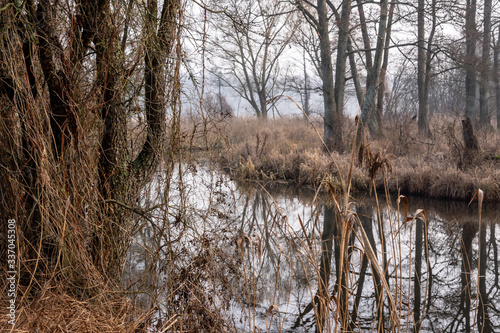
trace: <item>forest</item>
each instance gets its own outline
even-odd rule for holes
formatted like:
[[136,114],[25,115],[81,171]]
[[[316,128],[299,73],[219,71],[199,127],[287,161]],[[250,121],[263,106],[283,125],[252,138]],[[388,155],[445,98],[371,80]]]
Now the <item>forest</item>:
[[8,332],[274,332],[494,332],[500,330],[499,234],[500,198],[500,2],[491,0],[420,0],[416,1],[362,0],[113,0],[0,0],[0,288],[0,330]]

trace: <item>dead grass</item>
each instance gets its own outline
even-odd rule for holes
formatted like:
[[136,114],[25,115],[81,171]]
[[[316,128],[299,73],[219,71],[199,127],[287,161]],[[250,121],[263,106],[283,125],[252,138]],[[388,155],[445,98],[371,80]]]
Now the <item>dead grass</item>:
[[[386,129],[386,137],[369,143],[373,157],[389,156],[392,173],[387,174],[386,181],[389,190],[393,193],[400,191],[406,195],[419,195],[438,198],[469,200],[476,189],[480,187],[485,190],[485,201],[500,201],[500,161],[495,158],[500,152],[500,141],[495,134],[481,131],[477,134],[481,149],[481,153],[472,165],[459,169],[464,159],[464,151],[460,119],[444,116],[436,117],[431,122],[431,136],[427,138],[418,135],[416,122],[408,121],[404,125],[389,123]],[[318,188],[326,178],[333,184],[341,184],[341,175],[346,175],[350,162],[349,156],[333,153],[333,162],[321,148],[322,123],[319,118],[313,121],[314,126],[300,118],[285,118],[264,122],[251,118],[231,118],[223,125],[224,145],[217,157],[224,167],[234,176],[240,179],[264,181],[283,181],[296,186],[308,186]],[[365,191],[370,188],[370,178],[356,165],[353,170],[352,186],[354,190]],[[375,179],[376,188],[383,190],[383,177],[379,174]],[[348,121],[348,139],[352,140],[354,124]]]
[[16,325],[12,326],[7,323],[7,316],[1,316],[0,326],[5,328],[9,332],[119,332],[147,332],[141,323],[145,318],[140,316],[141,311],[133,306],[130,300],[125,297],[114,297],[110,294],[98,296],[92,300],[82,301],[66,293],[67,288],[60,288],[56,287],[41,293],[29,303],[17,309]]

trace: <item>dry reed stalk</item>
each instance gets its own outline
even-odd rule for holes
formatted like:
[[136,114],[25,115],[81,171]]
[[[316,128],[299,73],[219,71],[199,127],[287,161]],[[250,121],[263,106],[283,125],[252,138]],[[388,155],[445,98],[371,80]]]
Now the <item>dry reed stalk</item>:
[[389,299],[391,310],[391,321],[392,327],[396,327],[399,320],[398,309],[394,300],[393,296],[386,279],[384,270],[379,263],[377,258],[364,229],[358,219],[356,219],[361,235],[360,235],[363,247],[364,250],[373,268],[379,276],[383,284],[384,289],[386,290],[387,296]]

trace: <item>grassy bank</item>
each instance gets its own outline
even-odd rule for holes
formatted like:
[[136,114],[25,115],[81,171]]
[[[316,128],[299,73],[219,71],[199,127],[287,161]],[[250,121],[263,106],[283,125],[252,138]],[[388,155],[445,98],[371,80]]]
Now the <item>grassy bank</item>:
[[[418,137],[416,121],[387,123],[385,138],[369,142],[365,145],[373,156],[387,162],[385,166],[387,187],[391,192],[409,195],[418,195],[436,198],[466,200],[470,199],[477,188],[483,189],[486,201],[500,201],[500,162],[497,157],[500,153],[500,141],[494,133],[477,132],[481,152],[470,165],[459,168],[465,162],[460,120],[442,117],[433,119],[431,130],[432,136],[428,138]],[[352,150],[341,155],[333,151],[331,157],[321,149],[322,125],[320,120],[309,121],[294,118],[273,120],[264,122],[251,118],[233,118],[225,121],[222,127],[223,140],[213,138],[211,142],[217,142],[219,148],[217,158],[221,163],[235,178],[268,182],[283,182],[297,186],[318,188],[327,180],[340,187],[342,180],[348,173]],[[370,188],[371,180],[365,167],[357,161],[353,171],[352,185],[355,191],[366,191]],[[349,143],[353,141],[354,125],[352,120],[347,124],[346,137]],[[375,179],[376,188],[383,189],[384,176],[380,172]]]

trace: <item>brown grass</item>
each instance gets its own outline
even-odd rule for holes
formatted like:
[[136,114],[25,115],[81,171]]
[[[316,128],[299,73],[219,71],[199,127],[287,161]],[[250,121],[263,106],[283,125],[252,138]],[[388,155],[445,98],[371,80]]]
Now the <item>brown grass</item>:
[[115,297],[110,294],[100,296],[88,301],[83,301],[68,294],[65,288],[56,287],[41,293],[32,301],[17,309],[16,325],[12,326],[7,323],[8,317],[3,315],[0,320],[0,327],[4,327],[8,332],[114,332],[118,333],[125,332],[146,332],[141,323],[145,318],[140,317],[141,311],[134,307],[127,297]]
[[[437,198],[468,200],[479,186],[485,191],[485,201],[500,201],[500,160],[495,158],[500,152],[500,141],[495,134],[479,131],[477,135],[482,151],[472,165],[459,169],[458,165],[463,161],[464,152],[460,120],[453,117],[433,117],[431,124],[432,137],[424,138],[418,135],[416,123],[411,122],[404,125],[389,123],[386,129],[386,137],[369,143],[371,158],[379,158],[391,172],[386,179],[389,190],[393,193],[400,191],[406,195],[419,195]],[[321,149],[322,124],[320,120],[314,120],[312,125],[301,118],[282,118],[265,122],[252,118],[233,118],[225,121],[223,128],[224,138],[224,148],[220,150],[217,158],[232,175],[240,179],[264,181],[268,182],[279,181],[297,186],[318,188],[326,178],[332,183],[341,186],[341,175],[346,175],[350,161],[349,156],[332,153],[334,162]],[[352,185],[354,190],[365,191],[370,187],[370,177],[376,175],[371,173],[366,175],[357,164],[353,171]],[[347,123],[348,140],[352,140],[354,124],[350,119]],[[383,190],[383,176],[378,174],[375,178],[376,188]]]

